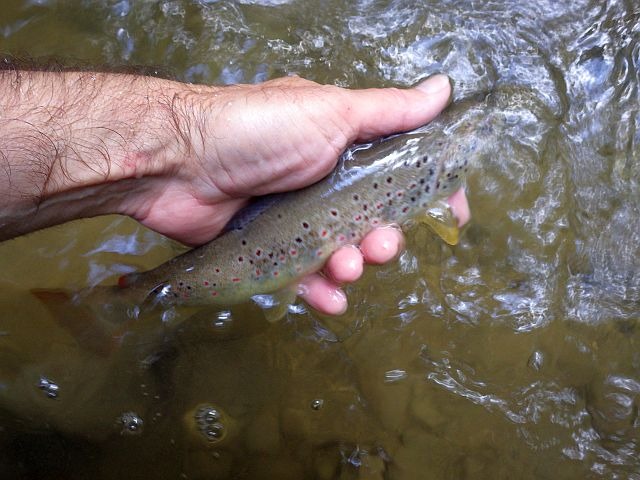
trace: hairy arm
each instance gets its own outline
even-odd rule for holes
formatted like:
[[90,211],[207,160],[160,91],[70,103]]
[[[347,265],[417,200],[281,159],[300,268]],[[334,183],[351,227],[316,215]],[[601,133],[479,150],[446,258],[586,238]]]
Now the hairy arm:
[[83,72],[22,71],[10,69],[0,71],[0,240],[77,218],[122,211],[124,200],[132,193],[146,188],[144,179],[162,175],[175,167],[183,138],[176,134],[176,122],[171,110],[181,92],[187,95],[186,86],[145,76]]

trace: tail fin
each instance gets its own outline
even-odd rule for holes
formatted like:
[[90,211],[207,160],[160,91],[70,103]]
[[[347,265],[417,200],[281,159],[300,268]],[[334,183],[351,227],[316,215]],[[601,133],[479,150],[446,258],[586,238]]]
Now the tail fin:
[[114,312],[113,318],[105,319],[103,314],[96,312],[96,306],[100,304],[100,298],[106,298],[109,293],[115,293],[111,287],[98,287],[86,295],[80,295],[82,300],[78,300],[78,295],[62,289],[58,290],[34,289],[30,291],[49,311],[57,323],[69,333],[81,347],[103,357],[109,356],[118,346],[126,323],[118,313]]

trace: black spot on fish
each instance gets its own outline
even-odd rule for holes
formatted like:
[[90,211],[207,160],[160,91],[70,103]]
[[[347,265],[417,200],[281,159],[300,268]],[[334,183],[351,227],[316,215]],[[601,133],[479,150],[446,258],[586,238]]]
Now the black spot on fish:
[[415,196],[411,196],[413,197],[410,197],[411,202],[415,202],[416,201],[416,197]]
[[419,159],[416,163],[416,168],[420,168],[422,163]]
[[353,196],[353,200],[356,201],[360,200],[359,199],[359,195],[358,194],[354,194]]
[[393,180],[392,177],[387,177],[386,182],[389,184],[391,184]]
[[425,179],[423,178],[422,177],[419,181],[420,184],[423,185],[425,184]]
[[425,189],[425,192],[428,193],[430,192],[430,185],[427,185]]
[[373,184],[373,188],[375,189],[378,189],[378,185],[379,186],[377,182]]
[[244,258],[241,256],[239,256],[238,259],[239,262],[243,262]]
[[247,241],[243,239],[241,242],[243,246],[246,246],[247,245]]
[[298,243],[302,243],[303,239],[302,241],[302,238],[298,237],[294,240]]
[[429,175],[431,176],[435,175],[433,174],[435,173],[433,168],[430,168],[429,171]]
[[437,181],[436,185],[436,189],[439,189],[440,187],[440,181]]
[[332,216],[336,217],[338,214],[337,210],[331,210],[330,212]]
[[307,222],[303,222],[302,225],[304,229],[308,229],[309,228],[309,224]]

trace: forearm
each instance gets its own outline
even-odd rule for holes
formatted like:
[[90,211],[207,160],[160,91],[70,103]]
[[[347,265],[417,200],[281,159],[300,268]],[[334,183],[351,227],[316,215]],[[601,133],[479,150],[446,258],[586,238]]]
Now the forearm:
[[190,147],[184,133],[181,109],[187,87],[181,84],[144,76],[83,72],[51,72],[0,70],[0,240],[76,218],[118,212],[129,195],[142,193],[150,181],[180,168],[179,162]]

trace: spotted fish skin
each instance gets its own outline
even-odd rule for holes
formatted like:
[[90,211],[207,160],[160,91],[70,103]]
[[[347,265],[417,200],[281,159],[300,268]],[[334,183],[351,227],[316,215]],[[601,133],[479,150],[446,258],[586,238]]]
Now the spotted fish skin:
[[211,242],[177,257],[147,272],[130,274],[121,279],[120,288],[134,293],[140,303],[150,301],[164,305],[233,305],[250,299],[253,295],[273,293],[295,283],[304,276],[321,268],[333,251],[346,244],[356,244],[374,227],[391,224],[402,224],[422,214],[438,200],[446,198],[460,188],[464,175],[472,162],[487,147],[486,123],[481,122],[481,115],[470,115],[467,108],[452,108],[429,124],[413,131],[385,138],[369,144],[352,146],[340,157],[336,169],[321,181],[303,189],[267,198],[246,210],[230,223],[226,232]]

